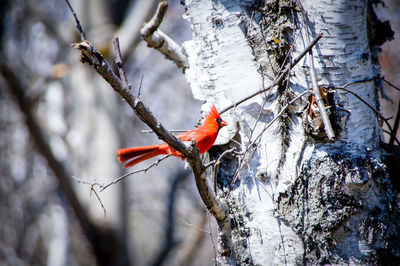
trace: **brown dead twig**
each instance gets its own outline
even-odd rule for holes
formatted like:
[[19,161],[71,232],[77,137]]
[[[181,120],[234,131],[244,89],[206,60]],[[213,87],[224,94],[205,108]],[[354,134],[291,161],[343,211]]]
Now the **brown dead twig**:
[[96,197],[99,202],[100,205],[103,210],[104,214],[104,217],[106,217],[106,213],[107,213],[106,209],[102,201],[95,188],[95,186],[103,187],[102,186],[100,183],[96,182],[89,182],[82,179],[77,178],[79,177],[72,176],[76,181],[76,182],[88,185],[90,185],[90,196],[92,195],[92,191],[94,193]]
[[102,209],[103,209],[104,215],[105,218],[106,216],[106,209],[99,196],[97,192],[94,188],[93,185],[90,190],[91,191],[90,195],[91,197],[92,192],[93,192],[100,204]]
[[79,178],[72,176],[77,182],[84,184],[90,185],[91,189],[96,186],[100,188],[100,192],[104,191],[106,189],[112,185],[114,185],[121,181],[127,177],[141,172],[145,173],[153,167],[156,166],[162,161],[169,157],[170,157],[170,155],[166,155],[159,159],[154,162],[150,165],[148,167],[133,171],[127,173],[110,182],[106,184],[102,184],[97,182],[89,182]]

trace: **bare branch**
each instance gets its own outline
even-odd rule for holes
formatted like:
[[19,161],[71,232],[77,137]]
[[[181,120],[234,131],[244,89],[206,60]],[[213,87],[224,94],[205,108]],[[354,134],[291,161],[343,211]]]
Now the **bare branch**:
[[99,186],[100,188],[104,187],[104,185],[97,182],[89,182],[75,176],[70,176],[74,179],[75,179],[76,182],[88,185],[95,186]]
[[86,61],[83,61],[93,65],[98,74],[104,78],[113,88],[117,92],[122,96],[135,112],[139,118],[149,126],[157,135],[160,139],[164,141],[173,148],[183,154],[190,165],[194,174],[197,188],[198,188],[200,195],[208,210],[213,214],[222,230],[228,232],[229,222],[228,223],[229,218],[226,207],[212,192],[207,183],[205,173],[205,169],[200,159],[197,147],[197,145],[187,146],[180,140],[166,130],[157,120],[150,111],[143,103],[140,99],[134,96],[129,88],[125,87],[109,66],[107,62],[102,55],[88,40],[84,42],[71,45],[77,49],[81,50],[84,55]]
[[150,17],[151,17],[159,1],[157,0],[138,0],[134,1],[131,1],[127,9],[127,13],[122,23],[118,29],[113,36],[120,36],[120,43],[122,50],[123,61],[126,63],[129,62],[132,57],[134,57],[134,51],[137,46],[142,40],[141,36],[138,34],[143,23],[145,21]]
[[97,186],[101,188],[103,185],[97,182],[93,182],[93,183],[86,181],[74,176],[71,177],[76,180],[79,183],[86,184],[91,186],[90,189],[90,197],[93,191],[100,204],[102,208],[104,213],[104,218],[106,215],[106,209],[99,196],[97,192],[94,187]]
[[180,152],[187,158],[195,158],[198,151],[185,145],[185,144],[167,131],[156,119],[148,108],[144,105],[142,101],[133,94],[129,88],[123,85],[122,81],[118,78],[102,55],[88,40],[84,42],[72,44],[72,47],[80,50],[85,56],[88,63],[93,65],[98,74],[104,78],[113,88],[118,93],[122,96],[135,112],[141,120],[149,126],[157,135],[160,139],[168,143],[172,147]]
[[127,177],[131,175],[136,174],[142,172],[146,173],[148,170],[155,166],[156,166],[162,161],[169,157],[170,157],[170,155],[166,155],[156,161],[147,167],[142,169],[130,172],[121,176],[115,180],[103,186],[101,186],[101,192],[105,190],[107,188],[112,185],[114,185]]
[[170,157],[170,155],[166,155],[161,158],[157,160],[147,167],[145,168],[130,172],[127,173],[110,182],[106,184],[102,184],[97,182],[92,182],[86,181],[77,177],[73,176],[71,177],[73,178],[78,182],[84,184],[89,185],[92,187],[97,186],[100,188],[100,192],[104,191],[106,189],[112,185],[114,185],[116,184],[127,177],[132,175],[135,174],[143,172],[145,173],[153,167],[156,166],[162,161],[169,157]]
[[276,86],[282,82],[286,77],[289,72],[294,66],[300,62],[300,61],[312,48],[323,36],[323,34],[319,33],[316,37],[304,50],[304,51],[297,56],[290,65],[288,65],[274,81],[271,85],[246,97],[239,101],[227,107],[220,111],[220,115],[221,114],[254,97],[269,90],[275,86]]
[[161,1],[158,6],[156,12],[150,21],[143,26],[140,31],[142,38],[147,42],[148,46],[156,49],[166,56],[169,59],[175,62],[179,68],[184,69],[188,67],[187,58],[182,52],[182,47],[160,30],[158,29],[163,19],[168,7],[168,3],[165,1]]
[[[83,63],[87,62],[94,67],[98,74],[104,78],[112,87],[118,93],[122,96],[135,112],[139,118],[149,126],[157,135],[160,139],[164,141],[174,149],[182,153],[191,167],[194,174],[197,188],[202,199],[207,208],[213,215],[216,219],[222,231],[228,235],[230,226],[228,212],[226,207],[212,192],[208,185],[205,173],[205,169],[200,159],[198,150],[196,145],[187,146],[180,140],[166,130],[139,98],[134,96],[131,90],[125,86],[112,70],[103,56],[88,40],[83,42],[72,44],[74,48],[79,49],[82,53],[81,60]],[[227,241],[225,241],[226,245],[224,248],[231,250]]]
[[143,25],[141,29],[141,35],[146,37],[151,35],[152,34],[158,29],[161,24],[166,13],[168,8],[168,3],[165,1],[161,1],[158,5],[157,9],[155,13],[149,22]]

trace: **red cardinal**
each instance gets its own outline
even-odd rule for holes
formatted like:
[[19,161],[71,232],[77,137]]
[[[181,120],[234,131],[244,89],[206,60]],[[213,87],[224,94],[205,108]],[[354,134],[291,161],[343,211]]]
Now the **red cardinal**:
[[[176,137],[183,141],[190,141],[195,140],[200,153],[204,153],[212,147],[217,137],[219,130],[228,124],[222,120],[215,106],[213,105],[205,120],[201,126],[190,131],[179,134]],[[125,168],[133,166],[141,162],[156,156],[164,154],[169,154],[184,159],[184,156],[180,152],[176,151],[166,143],[163,144],[147,146],[119,149],[117,152],[118,159],[120,163],[126,163],[123,167]]]

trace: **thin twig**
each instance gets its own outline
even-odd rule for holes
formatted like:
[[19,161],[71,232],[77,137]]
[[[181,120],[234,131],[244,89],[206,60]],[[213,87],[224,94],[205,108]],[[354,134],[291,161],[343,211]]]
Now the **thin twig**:
[[383,128],[382,127],[382,131],[390,136],[393,134],[389,131]]
[[[330,89],[339,89],[347,92],[351,94],[361,101],[362,102],[373,111],[374,111],[377,116],[378,116],[384,121],[388,128],[391,133],[390,135],[393,137],[394,141],[396,141],[400,146],[400,142],[396,137],[392,128],[386,118],[381,114],[372,106],[358,95],[350,90],[345,88],[346,87],[334,87]],[[348,86],[348,84],[344,85],[347,86]]]
[[100,188],[104,187],[104,184],[101,184],[97,182],[89,182],[75,176],[70,176],[74,179],[75,179],[76,182],[87,185],[95,186],[99,186]]
[[102,208],[104,213],[104,217],[106,217],[106,209],[99,196],[97,192],[94,187],[97,186],[100,188],[101,188],[105,185],[103,185],[97,182],[89,182],[79,178],[75,176],[72,176],[73,180],[74,178],[76,182],[88,185],[90,185],[90,198],[92,194],[93,191]]
[[382,80],[395,89],[399,91],[400,91],[400,88],[397,86],[386,80],[384,76],[380,78],[382,79]]
[[138,97],[139,99],[141,92],[142,84],[143,82],[144,74],[142,74],[141,77],[140,83],[138,87],[137,99]]
[[119,177],[111,182],[110,182],[106,184],[101,184],[97,182],[89,182],[74,176],[71,176],[79,183],[85,184],[91,186],[91,191],[94,191],[96,196],[98,199],[106,215],[106,211],[94,187],[97,186],[100,188],[100,192],[104,191],[106,189],[112,185],[114,185],[129,176],[135,174],[142,172],[146,173],[148,170],[157,165],[162,161],[169,157],[171,155],[167,155],[163,157],[152,163],[152,164],[145,168],[138,170],[130,172]]
[[289,66],[287,66],[283,72],[276,78],[272,84],[265,88],[250,95],[227,107],[220,111],[220,115],[227,111],[248,100],[256,96],[269,90],[275,86],[281,83],[286,77],[289,72],[294,66],[300,62],[300,61],[312,48],[322,37],[324,33],[319,33],[314,40],[310,43],[308,45],[303,51],[303,52],[298,55]]
[[165,1],[161,1],[152,19],[141,28],[140,33],[143,39],[147,42],[148,46],[156,49],[166,56],[169,59],[175,62],[179,68],[184,69],[188,67],[187,58],[182,52],[182,47],[160,30],[158,29],[163,19],[168,7],[168,3]]
[[114,37],[113,39],[113,43],[114,51],[116,55],[116,59],[115,60],[119,73],[119,75],[123,85],[126,87],[130,88],[125,71],[123,64],[121,52],[119,43],[119,39],[118,37]]
[[[393,126],[393,131],[390,135],[389,144],[394,144],[395,139],[395,135],[396,137],[400,122],[400,100],[398,103],[397,112]],[[396,86],[390,82],[385,79],[385,77],[380,78],[389,85],[395,89],[399,91],[400,91],[400,88]]]
[[97,192],[94,188],[95,187],[91,186],[91,192],[95,192],[94,193],[100,204],[102,208],[104,213],[104,217],[106,217],[106,209],[101,200]]
[[393,127],[393,131],[391,135],[390,134],[389,144],[394,144],[394,141],[395,137],[396,137],[400,122],[400,100],[398,103],[397,112],[394,123]]
[[166,155],[164,156],[153,163],[147,167],[142,169],[130,172],[119,177],[113,181],[103,186],[102,187],[100,191],[101,192],[103,191],[110,186],[115,184],[119,182],[129,176],[135,174],[142,172],[146,173],[149,169],[157,165],[162,161],[169,157],[170,157],[170,155]]
[[76,27],[79,32],[81,37],[81,41],[85,41],[86,39],[85,33],[84,32],[82,28],[79,20],[76,14],[69,1],[70,0],[65,0],[67,5],[69,8],[74,18],[76,25]]
[[207,234],[210,234],[210,232],[199,227],[184,221],[183,223],[188,226],[193,228],[199,231],[203,232]]
[[[371,106],[360,97],[357,95],[356,97],[366,104],[369,108],[373,110],[386,124],[388,127],[390,131],[390,135],[389,144],[394,144],[395,139],[397,143],[400,143],[396,139],[397,131],[399,127],[400,119],[400,102],[399,100],[398,107],[396,117],[394,123],[393,129],[391,128],[389,122],[387,121],[391,119],[389,118],[384,118],[376,109]],[[368,79],[352,82],[346,84],[342,87],[345,88],[350,85],[358,83],[362,83],[375,80],[380,79],[387,83],[389,85],[397,90],[400,90],[400,88],[397,87],[393,84],[389,82],[383,77],[378,77],[374,78]],[[349,92],[354,95],[355,95],[353,92]]]
[[[253,137],[253,133],[258,123],[266,102],[265,98],[259,112],[258,116],[254,125],[252,129],[250,129],[250,134],[248,143],[245,148],[244,154],[248,153],[253,144],[259,140],[261,141],[261,136],[265,131],[273,123],[270,123],[266,125],[264,125],[264,129],[257,137],[254,141],[251,141],[252,137]],[[239,160],[239,165],[235,172],[234,176],[230,185],[229,190],[226,196],[226,198],[228,198],[231,190],[233,188],[233,184],[235,183],[239,173],[244,166],[244,160]],[[287,106],[283,108],[276,118],[277,119],[279,118],[288,107],[290,105],[287,105]],[[292,51],[293,47],[291,47],[289,52],[286,56],[285,61],[289,58],[289,53]],[[249,159],[251,160],[255,153],[254,149]],[[279,74],[281,74],[283,70],[283,64],[278,73]],[[296,65],[299,60],[300,60],[298,56],[295,61]],[[289,85],[289,79],[285,79],[287,80],[287,88]],[[303,56],[307,53],[303,52]],[[301,95],[300,94],[299,98],[303,96]],[[297,100],[296,98],[293,102]],[[286,73],[289,74],[289,72]]]
[[112,185],[114,185],[127,177],[131,175],[136,174],[142,172],[146,173],[149,170],[153,167],[156,166],[162,161],[169,157],[171,155],[165,155],[165,156],[157,160],[147,167],[145,168],[134,171],[129,172],[106,184],[102,184],[97,182],[89,182],[74,176],[71,176],[78,182],[84,184],[89,185],[92,187],[97,186],[100,188],[100,192],[104,191],[104,190]]

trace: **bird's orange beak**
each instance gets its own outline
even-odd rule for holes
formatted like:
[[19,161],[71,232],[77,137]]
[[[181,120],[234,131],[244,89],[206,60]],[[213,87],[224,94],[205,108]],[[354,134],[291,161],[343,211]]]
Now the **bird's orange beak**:
[[221,127],[227,126],[228,125],[227,122],[226,123],[223,119],[221,122]]

